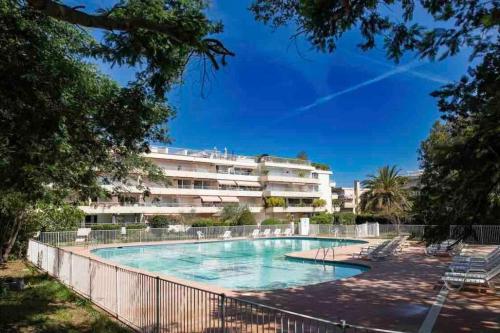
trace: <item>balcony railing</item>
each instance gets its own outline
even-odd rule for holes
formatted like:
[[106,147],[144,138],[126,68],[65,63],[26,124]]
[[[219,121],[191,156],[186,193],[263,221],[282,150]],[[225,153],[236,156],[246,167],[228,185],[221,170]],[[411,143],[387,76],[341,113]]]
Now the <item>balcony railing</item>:
[[192,157],[212,159],[219,159],[235,161],[244,161],[255,162],[255,157],[240,155],[233,154],[226,151],[223,152],[216,149],[197,150],[193,149],[182,148],[168,147],[152,147],[151,150],[152,153],[156,153],[172,155],[187,156]]
[[[94,202],[89,205],[84,206],[99,208],[98,207],[110,208],[111,207],[194,207],[222,207],[230,205],[234,205],[235,203],[220,202],[200,203],[193,203],[171,202],[144,202],[138,203],[116,202]],[[255,207],[262,207],[262,205],[254,203],[241,203],[236,203],[240,206]]]
[[311,162],[307,160],[298,159],[290,158],[286,158],[270,156],[262,156],[259,160],[266,162],[271,162],[289,164],[297,164],[310,166]]
[[209,190],[236,191],[259,191],[262,189],[259,187],[249,187],[233,186],[229,186],[222,188],[218,186],[200,185],[176,185],[178,186],[166,187],[169,188],[190,189],[200,189],[204,190],[205,189]]
[[250,172],[237,171],[233,170],[229,170],[225,171],[221,170],[214,171],[216,170],[210,170],[191,167],[179,167],[171,166],[173,167],[165,166],[161,166],[162,169],[168,171],[180,171],[197,172],[204,173],[221,174],[242,175],[259,175],[258,171],[254,170]]

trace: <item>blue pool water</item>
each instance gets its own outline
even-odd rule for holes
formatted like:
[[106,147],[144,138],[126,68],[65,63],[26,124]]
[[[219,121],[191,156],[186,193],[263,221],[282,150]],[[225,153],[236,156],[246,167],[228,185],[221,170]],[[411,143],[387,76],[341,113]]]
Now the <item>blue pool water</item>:
[[342,264],[326,264],[294,259],[286,258],[285,253],[316,249],[326,246],[339,246],[356,243],[363,243],[362,241],[346,240],[299,238],[272,238],[271,239],[241,240],[214,242],[174,244],[97,249],[92,252],[101,257],[127,266],[174,276],[180,278],[216,285],[225,288],[235,290],[265,290],[285,288],[312,284],[350,277],[361,273],[367,270],[365,266]]

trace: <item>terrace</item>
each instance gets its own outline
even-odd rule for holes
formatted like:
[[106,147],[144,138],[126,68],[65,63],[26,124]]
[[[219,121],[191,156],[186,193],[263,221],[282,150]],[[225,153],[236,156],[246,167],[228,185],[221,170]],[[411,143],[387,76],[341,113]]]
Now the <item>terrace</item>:
[[[432,257],[424,254],[424,247],[418,240],[410,241],[401,253],[383,261],[370,261],[353,259],[352,255],[368,244],[337,242],[333,253],[319,261],[317,248],[287,253],[289,257],[321,265],[337,265],[341,263],[368,266],[369,270],[347,278],[286,288],[269,290],[235,290],[164,273],[152,272],[145,268],[137,268],[98,256],[92,250],[98,248],[135,247],[149,244],[173,246],[177,245],[190,246],[194,241],[198,246],[220,242],[219,237],[226,231],[231,231],[234,241],[246,241],[256,228],[261,234],[266,229],[285,229],[291,226],[252,226],[205,228],[190,228],[180,231],[156,229],[146,230],[128,230],[125,235],[119,231],[91,232],[88,247],[74,246],[75,233],[46,233],[39,236],[42,243],[32,241],[30,245],[29,260],[67,284],[138,331],[150,331],[152,327],[158,331],[201,332],[219,331],[236,332],[272,331],[285,332],[379,332],[383,329],[395,332],[447,332],[451,326],[454,331],[494,331],[500,329],[500,301],[495,288],[478,293],[473,288],[457,292],[447,292],[440,281],[450,262],[451,257]],[[311,225],[308,239],[357,239],[372,245],[394,236],[398,231],[392,226],[381,226],[375,235],[370,229],[350,226]],[[469,250],[488,252],[496,246],[486,244],[499,243],[498,227],[483,227],[481,231],[482,238],[476,241],[483,244],[469,244]],[[423,226],[402,226],[398,232],[410,234],[416,239],[423,234]],[[205,239],[197,239],[199,230],[205,235]],[[200,260],[215,260],[209,256]]]

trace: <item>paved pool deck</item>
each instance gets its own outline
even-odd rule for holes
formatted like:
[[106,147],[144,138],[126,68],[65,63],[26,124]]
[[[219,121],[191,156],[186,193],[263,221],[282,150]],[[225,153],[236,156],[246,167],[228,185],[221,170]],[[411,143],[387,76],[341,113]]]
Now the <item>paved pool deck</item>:
[[[344,320],[352,324],[408,332],[418,332],[442,288],[440,278],[447,269],[450,257],[429,257],[425,255],[423,245],[411,241],[400,255],[382,261],[373,261],[353,259],[352,255],[368,244],[357,244],[336,248],[334,256],[329,252],[328,260],[366,265],[370,267],[368,271],[350,278],[306,286],[279,290],[251,292],[238,292],[163,275],[163,278],[216,292],[223,292],[229,295],[316,317],[333,320]],[[432,332],[500,332],[500,293],[498,289],[479,292],[473,289],[449,293],[437,317]],[[167,242],[112,244],[89,247],[66,247],[76,253],[104,261],[89,252],[94,248],[155,244],[174,243],[172,240]],[[314,259],[317,250],[288,254],[297,258]],[[480,251],[490,251],[494,246],[478,246],[470,248]],[[378,244],[382,240],[364,239],[370,244]],[[174,241],[179,243],[194,242],[190,241]],[[496,280],[496,285],[500,287],[500,281]]]

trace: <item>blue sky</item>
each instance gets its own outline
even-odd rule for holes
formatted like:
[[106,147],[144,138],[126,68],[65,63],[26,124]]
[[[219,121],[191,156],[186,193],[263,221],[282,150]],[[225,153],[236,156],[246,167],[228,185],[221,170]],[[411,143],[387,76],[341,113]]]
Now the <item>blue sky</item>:
[[[300,151],[306,151],[311,160],[330,164],[337,184],[351,187],[354,179],[363,179],[384,164],[395,164],[405,171],[418,169],[417,152],[420,141],[425,139],[433,122],[439,118],[435,100],[428,94],[444,83],[456,80],[466,72],[468,55],[462,54],[440,62],[431,63],[407,57],[398,66],[384,58],[384,51],[380,48],[364,53],[355,46],[360,40],[358,33],[353,31],[345,35],[334,54],[324,54],[312,49],[304,39],[292,44],[289,38],[295,29],[288,27],[274,31],[269,27],[255,21],[247,8],[251,1],[214,0],[209,10],[211,18],[223,20],[225,31],[219,37],[237,56],[228,60],[228,66],[214,73],[202,90],[199,65],[191,64],[184,78],[184,82],[168,95],[169,103],[177,108],[178,114],[169,124],[174,146],[196,148],[225,148],[239,154],[256,154],[263,153],[293,157]],[[101,64],[101,69],[123,83],[134,77],[130,69],[109,68]]]

